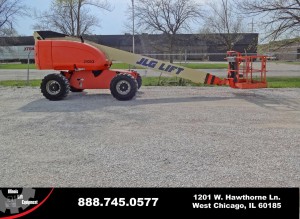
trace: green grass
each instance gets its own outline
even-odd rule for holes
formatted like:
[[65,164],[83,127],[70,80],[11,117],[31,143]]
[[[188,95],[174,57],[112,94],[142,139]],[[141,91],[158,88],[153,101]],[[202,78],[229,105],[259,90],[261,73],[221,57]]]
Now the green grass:
[[[188,64],[173,63],[180,66],[182,66],[193,69],[225,69],[227,68],[227,64],[225,63],[186,63]],[[136,69],[142,69],[144,68],[130,65],[123,63],[116,63],[112,65],[111,69],[129,69],[131,68]]]
[[186,64],[179,64],[182,66],[193,69],[227,69],[228,65],[227,63],[188,63]]
[[[207,86],[209,85],[198,84],[191,82],[187,80],[183,80],[179,78],[175,77],[160,77],[162,78],[156,77],[143,77],[143,85],[146,86]],[[268,77],[267,80],[268,84],[268,88],[300,88],[300,77]]]
[[[27,81],[25,80],[9,80],[5,81],[0,81],[0,86],[15,87],[22,87],[27,86]],[[33,87],[37,87],[40,86],[41,82],[41,80],[30,80],[29,82],[29,86]]]
[[[193,63],[181,64],[175,63],[178,65],[193,69],[225,69],[227,68],[227,64],[225,63]],[[0,64],[0,69],[27,69],[29,65],[25,64]],[[114,63],[111,68],[112,69],[142,69],[142,67],[133,66],[128,64],[122,63]],[[36,69],[35,64],[30,64],[29,67],[31,69]]]
[[285,64],[296,65],[300,65],[300,62],[292,61],[288,62],[290,61],[275,61],[275,63],[281,64],[279,63]]
[[111,69],[144,69],[141,67],[135,66],[124,63],[113,63],[113,66],[112,64]]
[[271,88],[300,88],[300,77],[267,77],[268,87]]
[[[143,86],[207,86],[209,85],[198,84],[191,82],[187,80],[184,80],[178,77],[143,77]],[[300,77],[269,77],[267,78],[268,84],[268,88],[300,88]],[[10,80],[6,81],[0,81],[0,86],[17,87],[22,87],[27,86],[27,82],[22,80]],[[41,82],[41,80],[30,80],[29,82],[29,86],[34,87],[39,87]]]
[[191,82],[192,81],[182,79],[178,77],[143,77],[143,86],[208,86],[203,84],[198,84]]
[[[27,69],[28,67],[28,65],[26,64],[0,64],[0,69]],[[29,64],[29,68],[32,69],[36,69],[35,64]]]

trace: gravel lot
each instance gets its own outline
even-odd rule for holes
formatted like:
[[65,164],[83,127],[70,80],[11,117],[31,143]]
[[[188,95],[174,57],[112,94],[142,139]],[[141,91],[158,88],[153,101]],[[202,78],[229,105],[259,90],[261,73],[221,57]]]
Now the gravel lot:
[[116,101],[108,91],[92,90],[79,94],[72,94],[64,101],[52,102],[43,98],[38,88],[0,88],[0,145],[2,152],[0,156],[2,163],[0,183],[1,187],[17,186],[24,187],[64,186],[97,187],[240,187],[245,186],[266,187],[282,187],[293,186],[300,187],[300,89],[280,89],[236,90],[225,87],[199,88],[195,87],[142,87],[135,100],[124,102]]

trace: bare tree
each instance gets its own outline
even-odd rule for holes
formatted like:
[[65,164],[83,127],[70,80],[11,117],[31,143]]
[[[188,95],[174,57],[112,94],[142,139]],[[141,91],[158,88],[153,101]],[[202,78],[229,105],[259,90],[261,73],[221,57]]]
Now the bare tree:
[[[191,22],[197,22],[202,15],[201,11],[201,5],[197,1],[193,0],[136,0],[135,9],[135,16],[137,27],[139,27],[139,31],[147,33],[163,33],[167,39],[169,43],[168,47],[169,53],[173,53],[177,34],[186,31],[191,31]],[[172,56],[170,56],[170,62],[174,62]]]
[[204,28],[200,31],[203,33],[208,33],[210,38],[213,36],[215,41],[219,41],[226,45],[226,50],[232,50],[234,46],[242,37],[242,32],[244,32],[244,25],[243,18],[237,15],[234,9],[234,5],[233,5],[231,0],[214,0],[207,4],[208,8],[207,15],[204,19]]
[[16,23],[17,17],[22,16],[26,16],[26,7],[23,2],[22,0],[0,0],[0,35],[3,36],[8,36],[16,34],[15,28],[14,28]]
[[90,11],[91,7],[95,7],[99,9],[111,11],[111,8],[108,2],[103,0],[53,0],[52,3],[50,12],[44,12],[40,15],[34,15],[38,21],[34,26],[35,29],[44,30],[56,30],[69,35],[75,36],[79,36],[85,34],[90,33],[92,27],[99,26],[99,21],[97,16],[93,15]]
[[260,16],[260,21],[263,25],[263,27],[267,34],[267,38],[274,40],[280,38],[280,37],[285,38],[299,37],[300,29],[300,0],[242,0],[244,1],[238,0],[241,2],[240,7],[243,11],[249,15]]

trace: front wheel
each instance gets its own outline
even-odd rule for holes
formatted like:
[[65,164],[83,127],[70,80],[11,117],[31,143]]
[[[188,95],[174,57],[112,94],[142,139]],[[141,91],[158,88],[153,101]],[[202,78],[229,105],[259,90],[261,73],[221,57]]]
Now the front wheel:
[[48,99],[52,101],[55,101],[64,99],[68,94],[70,90],[70,87],[69,82],[63,75],[59,74],[51,74],[46,76],[45,76],[41,84],[41,91],[44,96]]
[[111,93],[116,99],[121,101],[130,100],[135,96],[138,88],[138,85],[136,79],[132,76],[128,74],[119,74],[113,78],[110,84],[110,89]]

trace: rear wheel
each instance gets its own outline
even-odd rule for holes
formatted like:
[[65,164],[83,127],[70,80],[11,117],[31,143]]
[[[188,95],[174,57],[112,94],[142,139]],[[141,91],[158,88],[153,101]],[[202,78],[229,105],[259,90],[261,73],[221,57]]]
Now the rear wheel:
[[130,100],[135,96],[138,88],[138,85],[136,79],[132,76],[128,74],[119,74],[113,78],[110,84],[110,86],[111,94],[117,99],[121,101]]
[[48,99],[52,101],[55,101],[64,99],[68,94],[70,90],[70,87],[69,82],[63,75],[59,74],[51,74],[46,76],[45,76],[41,84],[41,91],[44,96]]

